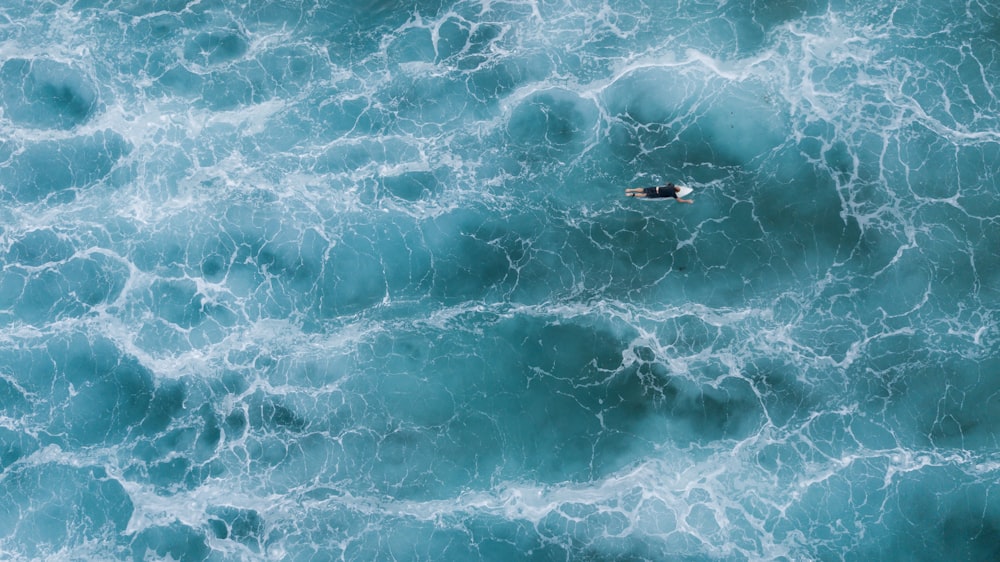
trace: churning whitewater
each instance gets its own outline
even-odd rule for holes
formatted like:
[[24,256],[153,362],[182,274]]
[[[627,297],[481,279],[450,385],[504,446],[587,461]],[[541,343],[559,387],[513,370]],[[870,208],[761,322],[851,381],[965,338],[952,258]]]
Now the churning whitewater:
[[[1000,558],[1000,195],[1000,8],[988,1],[727,0],[8,0],[0,11],[0,557],[15,560],[786,560],[994,560]],[[670,183],[693,187],[692,205],[626,198],[624,189]]]

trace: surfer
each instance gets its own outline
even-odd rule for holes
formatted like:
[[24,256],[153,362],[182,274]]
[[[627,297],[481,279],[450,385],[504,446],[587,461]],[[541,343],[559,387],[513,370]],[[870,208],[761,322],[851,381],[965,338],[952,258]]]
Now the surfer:
[[626,196],[632,197],[649,198],[656,198],[671,197],[675,198],[678,202],[691,204],[694,200],[678,198],[680,188],[669,182],[666,186],[662,186],[639,188],[630,188],[626,189]]

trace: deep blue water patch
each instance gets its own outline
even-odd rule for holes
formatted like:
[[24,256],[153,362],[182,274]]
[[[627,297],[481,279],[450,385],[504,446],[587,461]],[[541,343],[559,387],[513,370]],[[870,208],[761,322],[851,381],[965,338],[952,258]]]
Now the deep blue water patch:
[[34,128],[70,129],[87,122],[99,108],[99,97],[97,89],[90,78],[79,69],[53,60],[12,58],[7,60],[0,68],[1,99],[5,116],[17,125]]

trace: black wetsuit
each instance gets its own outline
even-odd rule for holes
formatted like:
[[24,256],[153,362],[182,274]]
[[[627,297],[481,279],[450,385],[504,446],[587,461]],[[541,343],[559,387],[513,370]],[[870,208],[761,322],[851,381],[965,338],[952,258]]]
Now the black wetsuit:
[[644,193],[647,198],[653,198],[670,197],[677,198],[677,193],[673,184],[669,184],[666,186],[650,187],[644,188]]

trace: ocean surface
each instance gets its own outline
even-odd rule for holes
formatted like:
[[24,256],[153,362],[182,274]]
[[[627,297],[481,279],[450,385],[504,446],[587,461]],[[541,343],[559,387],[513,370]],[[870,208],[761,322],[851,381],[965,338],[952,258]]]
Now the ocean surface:
[[[987,0],[600,0],[6,0],[0,14],[0,560],[605,561],[998,560],[1000,549],[1000,5]],[[693,205],[625,198],[623,189],[671,182],[694,187]]]

